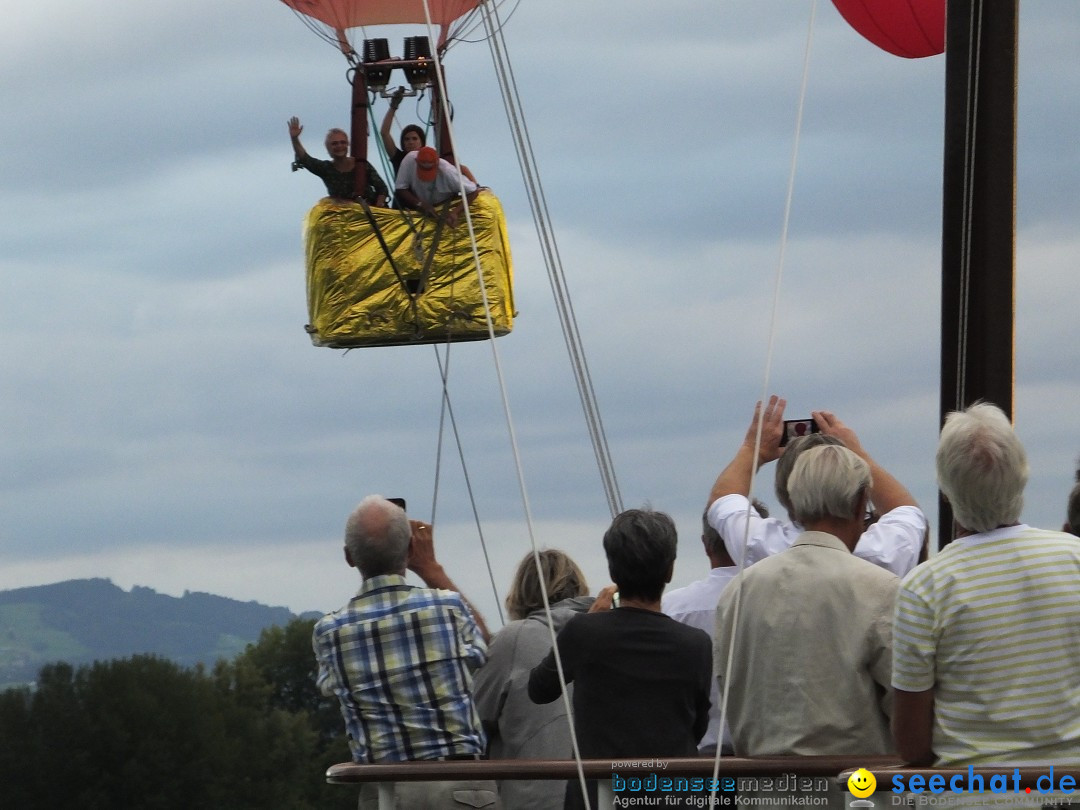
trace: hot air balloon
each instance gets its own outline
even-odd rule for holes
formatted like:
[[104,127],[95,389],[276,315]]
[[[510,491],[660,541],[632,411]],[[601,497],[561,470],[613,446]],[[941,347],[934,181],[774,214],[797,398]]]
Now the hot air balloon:
[[847,22],[866,39],[889,53],[906,58],[918,58],[940,54],[945,50],[945,12],[946,0],[833,0],[834,5]]
[[[510,333],[513,322],[512,263],[504,216],[499,201],[489,189],[482,189],[469,206],[470,229],[463,218],[454,227],[442,215],[432,220],[415,211],[372,208],[363,203],[324,197],[307,215],[304,226],[309,320],[306,329],[313,343],[334,349],[483,339]],[[388,86],[397,69],[409,85],[396,92],[430,98],[435,147],[441,157],[455,163],[449,125],[441,101],[446,82],[441,59],[460,33],[475,27],[482,0],[282,0],[318,33],[339,48],[349,62],[349,80],[352,85],[351,153],[357,162],[357,189],[365,186],[369,109],[376,98],[392,96]],[[391,57],[387,38],[365,38],[358,49],[350,37],[352,29],[415,23],[423,31],[439,29],[433,53],[428,35],[406,36],[401,57]]]

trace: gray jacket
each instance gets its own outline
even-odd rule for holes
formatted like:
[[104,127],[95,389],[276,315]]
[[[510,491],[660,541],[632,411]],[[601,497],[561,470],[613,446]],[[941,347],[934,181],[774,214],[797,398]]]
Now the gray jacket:
[[[563,699],[544,705],[533,704],[528,695],[528,681],[530,672],[552,648],[551,634],[548,628],[545,611],[539,610],[520,620],[512,621],[495,634],[490,645],[488,662],[474,674],[474,697],[489,740],[488,750],[491,759],[573,759],[568,722]],[[512,780],[499,783],[502,806],[516,810],[562,810],[566,782],[556,780],[530,781]],[[564,600],[551,607],[556,634],[573,616],[587,611],[595,598],[588,596]]]

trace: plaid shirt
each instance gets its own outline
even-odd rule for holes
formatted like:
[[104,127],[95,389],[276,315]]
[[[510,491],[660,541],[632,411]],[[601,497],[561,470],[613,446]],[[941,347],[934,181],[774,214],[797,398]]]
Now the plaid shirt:
[[471,691],[473,671],[487,660],[487,647],[460,594],[455,592],[412,587],[399,575],[380,575],[365,580],[357,596],[339,611],[324,616],[314,627],[313,646],[319,664],[318,685],[324,695],[337,695],[345,722],[354,762],[379,762],[435,759],[455,754],[483,754],[486,742]]

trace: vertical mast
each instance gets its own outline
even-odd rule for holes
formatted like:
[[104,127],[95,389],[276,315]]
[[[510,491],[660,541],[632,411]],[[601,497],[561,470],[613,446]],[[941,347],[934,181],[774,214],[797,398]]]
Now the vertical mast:
[[[948,0],[946,30],[945,138],[943,187],[941,390],[941,422],[949,411],[963,408],[980,399],[994,403],[1012,417],[1014,369],[1016,109],[1018,0]],[[939,495],[939,549],[953,540],[953,513],[944,498]]]
[[354,193],[361,198],[367,189],[367,162],[369,97],[367,77],[362,64],[352,71],[352,88],[350,122],[350,152],[356,163],[354,178]]

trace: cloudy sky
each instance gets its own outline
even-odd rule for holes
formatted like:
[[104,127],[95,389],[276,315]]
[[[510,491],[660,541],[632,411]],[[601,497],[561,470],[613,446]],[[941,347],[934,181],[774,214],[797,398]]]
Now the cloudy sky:
[[[431,346],[341,351],[312,347],[308,337],[300,221],[323,190],[317,177],[291,171],[285,120],[297,114],[314,155],[327,127],[344,125],[350,101],[344,59],[275,0],[98,3],[57,0],[8,8],[0,34],[0,96],[6,125],[0,153],[0,589],[98,575],[179,595],[187,588],[306,610],[330,610],[348,600],[357,580],[339,557],[343,519],[364,494],[407,497],[412,515],[430,520],[436,489],[440,386]],[[713,479],[735,449],[764,386],[785,197],[811,0],[751,0],[594,3],[521,0],[505,33],[625,505],[649,503],[674,515],[683,535],[677,585],[704,573],[697,519]],[[829,2],[817,0],[802,138],[768,388],[787,396],[791,416],[828,407],[857,429],[866,447],[937,516],[932,461],[937,422],[941,176],[944,56],[910,62],[879,51],[849,28]],[[599,544],[608,516],[485,42],[455,46],[446,64],[461,157],[503,200],[513,243],[519,318],[511,336],[451,349],[450,389],[479,518],[501,595],[531,541],[494,367],[502,367],[536,542],[572,552],[597,587],[606,577]],[[1018,130],[1016,420],[1034,469],[1024,517],[1035,525],[1060,526],[1080,443],[1075,426],[1080,390],[1076,303],[1080,295],[1080,7],[1072,0],[1022,0]],[[435,538],[448,570],[494,620],[495,604],[456,446],[447,436],[438,477]],[[400,36],[424,31],[394,29],[390,49],[400,54]],[[774,506],[768,472],[756,484]]]

